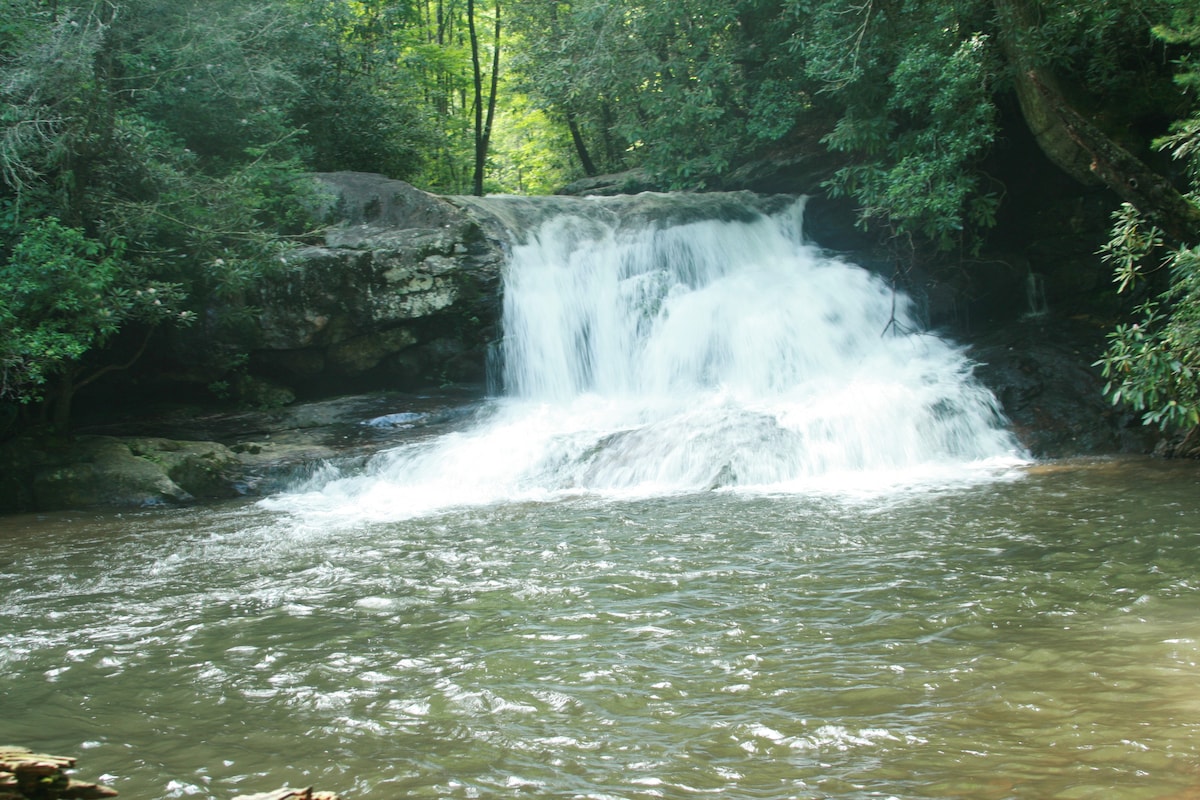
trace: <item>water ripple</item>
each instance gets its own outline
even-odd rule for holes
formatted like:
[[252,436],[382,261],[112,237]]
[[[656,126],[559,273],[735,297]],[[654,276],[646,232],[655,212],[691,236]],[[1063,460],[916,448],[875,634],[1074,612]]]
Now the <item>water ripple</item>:
[[31,529],[34,534],[0,536],[0,565],[23,557],[27,569],[6,572],[0,593],[0,739],[85,755],[128,796],[218,797],[288,783],[335,788],[359,797],[763,797],[1044,798],[1098,791],[1130,800],[1186,790],[1199,766],[1200,621],[1195,618],[1195,478],[1154,473],[1132,497],[1125,474],[1063,472],[871,509],[796,498],[751,498],[722,493],[651,501],[499,506],[355,531],[297,536],[283,518],[241,505],[213,513],[156,512]]

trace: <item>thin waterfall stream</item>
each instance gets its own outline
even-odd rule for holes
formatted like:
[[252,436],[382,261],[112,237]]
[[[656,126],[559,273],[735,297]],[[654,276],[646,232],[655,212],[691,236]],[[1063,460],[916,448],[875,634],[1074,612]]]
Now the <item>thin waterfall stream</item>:
[[355,465],[330,463],[273,497],[186,508],[0,517],[0,741],[80,758],[81,777],[115,786],[124,798],[226,800],[287,785],[337,792],[349,800],[498,798],[860,800],[1183,800],[1200,796],[1200,478],[1192,464],[1129,458],[1030,463],[961,347],[917,328],[911,302],[873,274],[813,246],[803,235],[803,204],[775,198],[646,196],[603,200],[491,198],[473,202],[512,238],[494,396]]

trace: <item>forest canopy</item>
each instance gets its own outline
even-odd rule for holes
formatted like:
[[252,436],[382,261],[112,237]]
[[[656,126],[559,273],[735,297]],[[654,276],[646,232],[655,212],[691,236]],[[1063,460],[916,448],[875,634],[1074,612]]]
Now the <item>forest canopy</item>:
[[[1172,217],[1158,195],[1129,197],[1108,251],[1124,287],[1167,272],[1136,326],[1118,329],[1106,362],[1114,398],[1132,402],[1154,421],[1186,426],[1199,420],[1195,271],[1197,162],[1200,25],[1194,0],[683,0],[519,0],[0,0],[0,392],[9,405],[51,401],[64,421],[76,388],[135,361],[154,331],[173,329],[235,342],[238,316],[204,314],[219,299],[228,306],[277,265],[280,249],[304,240],[303,197],[309,171],[376,171],[435,192],[548,192],[576,177],[638,169],[662,186],[681,189],[722,188],[725,177],[748,162],[797,148],[821,148],[835,166],[823,188],[856,204],[862,227],[936,251],[964,250],[983,240],[1006,196],[1004,181],[983,168],[1005,125],[1022,119],[1052,162],[1081,182],[1128,182],[1128,165],[1097,173],[1097,149],[1116,148],[1156,175],[1179,199]],[[237,359],[234,345],[205,357]]]

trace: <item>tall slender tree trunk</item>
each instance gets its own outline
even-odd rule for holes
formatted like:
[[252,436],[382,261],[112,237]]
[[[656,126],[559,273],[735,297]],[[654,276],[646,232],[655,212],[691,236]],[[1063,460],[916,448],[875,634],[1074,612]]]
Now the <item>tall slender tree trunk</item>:
[[567,124],[576,151],[586,175],[590,177],[597,175],[598,171],[588,151],[576,118],[573,112],[567,112]]
[[494,11],[495,15],[494,24],[494,42],[490,90],[487,113],[484,127],[483,148],[485,157],[490,148],[490,141],[493,130],[498,94],[498,84],[500,72],[501,34],[501,0],[495,0]]
[[483,181],[498,92],[501,36],[501,9],[499,0],[495,4],[494,46],[489,94],[485,119],[481,50],[475,16],[475,0],[468,0],[467,11],[469,36],[471,45],[474,93],[475,141],[473,184],[472,192],[479,197],[483,195]]
[[60,433],[65,433],[69,426],[73,400],[77,387],[74,381],[74,374],[69,372],[63,378],[55,395],[47,401],[51,409],[51,422],[56,431]]
[[472,71],[474,95],[474,160],[473,193],[478,196],[483,196],[483,161],[486,155],[482,150],[483,106],[483,80],[480,55],[480,46],[475,19],[475,0],[467,0],[467,18],[472,60]]
[[601,100],[599,107],[601,124],[600,126],[604,153],[606,161],[605,169],[612,169],[614,165],[622,164],[622,155],[621,148],[613,134],[613,128],[615,124],[615,116],[608,100]]

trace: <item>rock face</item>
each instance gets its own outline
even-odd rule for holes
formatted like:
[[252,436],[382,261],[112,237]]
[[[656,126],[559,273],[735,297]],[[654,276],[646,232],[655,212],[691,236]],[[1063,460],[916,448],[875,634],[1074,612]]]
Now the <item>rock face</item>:
[[971,355],[978,363],[975,375],[996,394],[1022,443],[1036,458],[1051,458],[1149,452],[1155,445],[1157,431],[1140,426],[1136,414],[1112,406],[1102,394],[1104,381],[1094,363],[1104,348],[1104,329],[1089,322],[1044,316],[1014,321],[971,337]]
[[253,371],[290,386],[300,394],[318,394],[370,386],[387,386],[400,389],[451,382],[480,382],[484,376],[487,346],[495,336],[502,252],[468,214],[444,200],[383,176],[358,173],[329,173],[315,176],[327,203],[317,213],[328,225],[324,245],[304,248],[288,256],[282,273],[261,288],[252,301],[258,309],[258,346],[251,354]]

